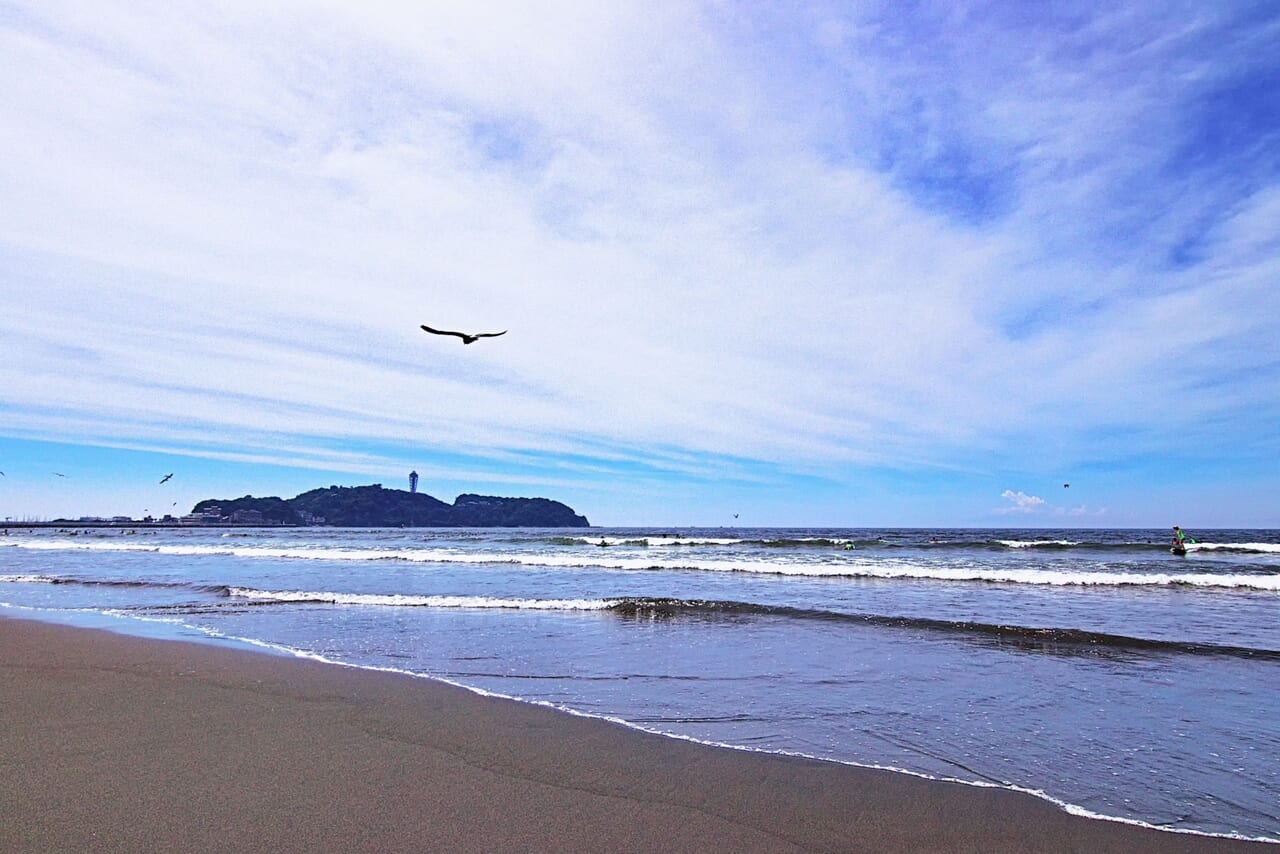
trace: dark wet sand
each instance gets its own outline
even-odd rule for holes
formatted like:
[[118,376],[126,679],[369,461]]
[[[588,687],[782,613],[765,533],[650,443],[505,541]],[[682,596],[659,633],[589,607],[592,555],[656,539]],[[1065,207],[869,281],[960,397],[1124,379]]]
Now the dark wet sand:
[[1073,816],[1035,797],[829,763],[706,747],[520,703],[488,698],[431,681],[194,643],[152,640],[0,617],[0,851],[555,851],[1178,852],[1279,851],[1280,846],[1175,834]]

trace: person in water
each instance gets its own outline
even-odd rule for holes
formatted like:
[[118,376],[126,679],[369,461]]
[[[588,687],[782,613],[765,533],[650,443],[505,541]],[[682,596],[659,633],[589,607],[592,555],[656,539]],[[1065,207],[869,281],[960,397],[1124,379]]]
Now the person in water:
[[1173,539],[1173,548],[1181,550],[1185,550],[1185,544],[1186,538],[1184,533],[1179,526],[1175,525],[1173,529],[1174,534]]

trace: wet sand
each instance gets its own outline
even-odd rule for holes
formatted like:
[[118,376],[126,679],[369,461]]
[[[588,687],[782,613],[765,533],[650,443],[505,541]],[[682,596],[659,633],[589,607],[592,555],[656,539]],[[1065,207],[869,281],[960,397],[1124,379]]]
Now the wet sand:
[[1280,851],[1280,846],[1178,834],[1074,816],[1034,796],[803,759],[712,748],[521,703],[480,696],[442,683],[206,644],[142,639],[3,616],[0,627],[0,850],[367,851],[536,851],[1185,852]]

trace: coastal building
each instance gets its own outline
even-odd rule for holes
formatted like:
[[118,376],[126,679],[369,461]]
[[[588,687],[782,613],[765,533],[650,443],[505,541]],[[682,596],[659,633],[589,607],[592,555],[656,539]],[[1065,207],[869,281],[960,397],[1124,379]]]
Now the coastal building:
[[410,493],[417,493],[417,489],[419,474],[415,471],[411,471],[409,475]]
[[222,518],[220,508],[216,506],[212,506],[202,512],[189,514],[178,519],[178,524],[189,525],[208,525],[220,523]]

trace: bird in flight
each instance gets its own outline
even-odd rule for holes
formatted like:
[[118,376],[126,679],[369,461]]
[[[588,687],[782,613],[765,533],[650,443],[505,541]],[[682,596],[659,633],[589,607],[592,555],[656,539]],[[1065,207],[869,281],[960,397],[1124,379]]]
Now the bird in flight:
[[438,330],[425,325],[421,325],[422,329],[430,334],[450,336],[455,336],[461,338],[464,345],[473,343],[480,338],[491,337],[495,337],[506,334],[507,329],[501,332],[487,333],[477,333],[473,334],[454,331]]
[[164,476],[158,483],[163,484],[169,480],[173,477],[173,473],[169,473]]
[[64,474],[59,472],[54,472],[53,474],[61,478],[65,478],[68,476]]

